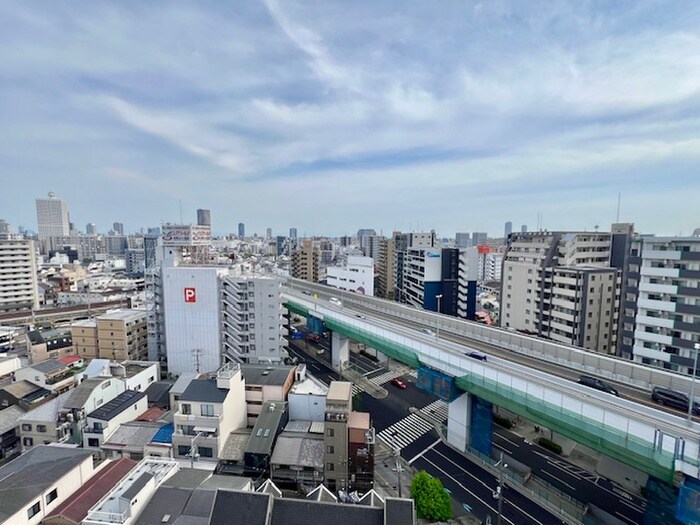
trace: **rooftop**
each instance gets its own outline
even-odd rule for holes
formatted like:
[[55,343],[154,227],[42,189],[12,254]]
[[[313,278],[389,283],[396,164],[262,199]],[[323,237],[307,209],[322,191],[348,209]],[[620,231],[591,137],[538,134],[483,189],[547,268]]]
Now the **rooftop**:
[[216,379],[196,379],[192,380],[180,397],[180,401],[205,402],[223,403],[229,391],[226,389],[218,389]]
[[347,424],[348,428],[367,430],[370,428],[370,414],[367,412],[358,412],[352,411],[349,415]]
[[169,391],[173,394],[182,394],[186,389],[189,386],[190,382],[198,377],[198,373],[187,372],[180,375]]
[[71,327],[88,328],[95,328],[96,326],[96,320],[94,319],[83,319],[85,320],[80,320],[74,321],[71,323]]
[[285,431],[278,436],[270,462],[271,464],[280,465],[287,465],[303,467],[310,467],[316,469],[323,469],[324,447],[324,439],[322,435],[306,433],[287,432]]
[[331,381],[328,392],[327,397],[327,401],[346,401],[350,400],[352,396],[351,391],[352,383],[345,381]]
[[0,410],[0,435],[11,430],[19,425],[19,418],[25,413],[24,409],[23,409],[18,406],[11,406],[5,409]]
[[303,394],[322,395],[327,395],[328,391],[328,387],[316,378],[310,375],[307,375],[301,382],[295,382],[290,391],[290,394]]
[[65,404],[68,400],[72,392],[68,391],[52,399],[38,407],[29,411],[20,418],[20,421],[26,421],[57,422],[60,412],[65,408]]
[[70,355],[64,357],[58,358],[59,361],[66,365],[70,365],[75,363],[81,361],[83,358],[77,355]]
[[87,459],[91,460],[92,452],[87,450],[41,445],[33,448],[0,468],[0,523],[5,523],[8,518],[27,507],[48,488],[80,464]]
[[96,388],[106,381],[111,380],[108,378],[100,377],[86,379],[74,389],[68,392],[70,395],[69,399],[65,402],[65,408],[70,409],[83,409],[85,404],[94,390]]
[[245,380],[246,386],[251,385],[268,385],[283,386],[287,381],[294,368],[293,366],[279,365],[269,365],[247,364],[240,364],[242,375]]
[[105,421],[109,421],[129,408],[140,400],[146,397],[145,393],[132,390],[125,390],[115,398],[99,407],[99,408],[88,414],[88,417]]
[[45,391],[48,395],[49,391],[26,380],[21,380],[16,382],[9,384],[1,389],[19,399],[24,399],[28,396],[40,391]]
[[99,321],[107,321],[111,320],[115,321],[117,320],[126,322],[137,321],[141,319],[145,319],[147,312],[144,310],[127,309],[123,310],[119,310],[111,312],[98,316],[97,319]]
[[244,453],[251,435],[251,429],[238,429],[231,433],[226,440],[223,448],[219,456],[222,460],[243,462],[244,457]]
[[144,446],[152,441],[162,426],[161,424],[149,422],[128,422],[120,425],[103,445],[103,447],[111,449],[142,451]]
[[57,359],[49,359],[42,362],[30,365],[29,367],[33,369],[41,372],[48,375],[60,373],[68,369],[67,365],[63,363]]
[[262,406],[261,412],[257,420],[245,451],[245,453],[262,454],[269,454],[272,450],[272,445],[277,435],[281,421],[286,412],[287,406],[286,402],[265,402]]

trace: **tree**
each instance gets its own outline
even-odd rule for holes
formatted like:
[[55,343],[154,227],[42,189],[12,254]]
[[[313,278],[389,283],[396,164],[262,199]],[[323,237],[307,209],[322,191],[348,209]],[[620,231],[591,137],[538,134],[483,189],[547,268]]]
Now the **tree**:
[[363,403],[362,398],[359,392],[358,392],[353,395],[352,400],[352,405],[353,411],[358,411],[356,412],[362,411],[363,407]]
[[445,490],[440,480],[430,476],[426,471],[422,471],[415,475],[411,483],[411,497],[414,499],[418,517],[435,521],[444,521],[449,520],[452,516],[452,510],[451,499],[449,495]]

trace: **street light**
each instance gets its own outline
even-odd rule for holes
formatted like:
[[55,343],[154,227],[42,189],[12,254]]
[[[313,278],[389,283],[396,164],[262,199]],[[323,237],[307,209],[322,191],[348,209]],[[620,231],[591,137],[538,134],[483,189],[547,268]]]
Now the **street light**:
[[[441,312],[441,300],[444,296],[442,294],[438,294],[434,297],[436,297],[437,303],[437,313],[440,314]],[[439,333],[440,321],[439,316],[437,320],[436,333],[436,339],[439,339]]]
[[503,453],[501,452],[499,461],[494,465],[499,468],[499,472],[498,487],[492,493],[493,498],[498,500],[498,509],[497,524],[501,525],[502,510],[503,490],[503,471],[507,468],[507,464],[503,462]]
[[694,406],[694,396],[695,382],[697,374],[698,362],[698,357],[700,353],[700,343],[695,343],[694,346],[695,353],[695,357],[691,387],[689,402],[688,413],[688,419],[692,419],[692,413]]

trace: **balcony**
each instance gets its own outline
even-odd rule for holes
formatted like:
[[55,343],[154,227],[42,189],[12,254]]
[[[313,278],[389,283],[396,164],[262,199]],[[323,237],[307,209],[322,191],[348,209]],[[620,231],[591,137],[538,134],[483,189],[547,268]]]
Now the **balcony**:
[[174,414],[174,423],[176,426],[191,426],[197,428],[212,428],[218,430],[223,418],[222,415],[207,416],[195,415],[194,414],[188,415],[182,414],[180,411]]

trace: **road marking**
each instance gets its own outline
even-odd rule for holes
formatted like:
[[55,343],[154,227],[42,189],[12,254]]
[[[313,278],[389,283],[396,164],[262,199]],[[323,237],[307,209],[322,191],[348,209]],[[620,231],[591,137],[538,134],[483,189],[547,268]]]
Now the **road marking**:
[[617,515],[626,522],[631,524],[634,525],[638,522],[632,520],[628,517],[622,514],[618,511],[615,511],[616,516]]
[[512,445],[517,448],[520,446],[518,443],[515,443],[504,436],[500,434],[496,433],[494,433],[496,436],[505,441],[506,441]]
[[512,455],[512,453],[511,451],[496,443],[493,443],[494,446],[500,449],[506,453],[510,455]]
[[575,491],[576,489],[575,487],[562,480],[558,477],[548,471],[542,470],[541,472],[555,479],[559,482],[565,485],[571,489],[571,490]]
[[430,450],[443,440],[437,439],[436,441],[427,447],[422,451],[420,452],[410,460],[408,462],[409,466],[410,465],[428,451]]

